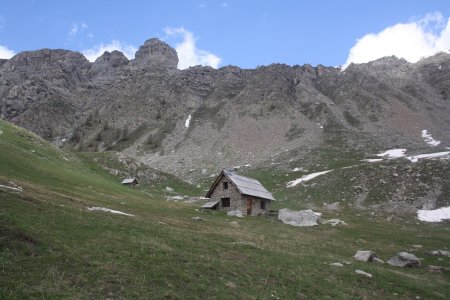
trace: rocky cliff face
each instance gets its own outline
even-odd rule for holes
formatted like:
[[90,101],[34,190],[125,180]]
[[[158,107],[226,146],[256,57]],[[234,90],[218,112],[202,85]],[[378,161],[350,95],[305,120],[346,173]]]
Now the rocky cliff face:
[[176,70],[178,63],[178,56],[175,50],[167,44],[155,38],[146,41],[138,50],[135,55],[135,59],[132,64],[137,68],[149,68],[149,67],[161,69],[171,69]]
[[79,53],[63,50],[43,50],[21,53],[10,59],[0,61],[0,110],[2,118],[27,128],[56,143],[66,139],[65,145],[85,151],[115,150],[137,159],[159,169],[179,175],[193,176],[213,172],[222,167],[246,164],[265,164],[297,159],[323,148],[330,153],[362,154],[393,147],[421,148],[426,147],[420,132],[425,129],[444,144],[450,139],[450,107],[449,103],[450,55],[442,53],[413,64],[394,57],[384,58],[367,64],[351,65],[345,70],[321,66],[290,66],[278,64],[247,70],[229,66],[218,69],[197,66],[184,70],[177,70],[178,57],[174,49],[157,39],[150,39],[140,47],[135,59],[130,61],[119,51],[106,52],[92,64]]

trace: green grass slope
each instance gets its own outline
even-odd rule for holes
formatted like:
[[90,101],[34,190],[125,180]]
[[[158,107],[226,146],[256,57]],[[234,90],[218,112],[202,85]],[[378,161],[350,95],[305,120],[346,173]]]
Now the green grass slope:
[[[345,215],[348,226],[336,228],[325,225],[312,228],[296,228],[282,224],[271,218],[250,217],[241,219],[231,218],[220,212],[204,213],[197,211],[195,205],[166,201],[161,191],[135,190],[121,186],[118,180],[85,157],[59,150],[29,132],[0,120],[0,185],[8,187],[0,187],[0,299],[7,299],[86,299],[300,299],[391,299],[447,299],[450,291],[450,277],[448,273],[429,273],[424,267],[419,269],[404,269],[353,261],[352,257],[356,250],[372,249],[385,260],[399,251],[412,248],[413,243],[424,245],[414,254],[424,258],[423,264],[450,266],[449,259],[423,256],[423,251],[439,249],[449,245],[449,224],[436,225],[388,223],[383,219],[368,219],[349,213]],[[129,216],[86,210],[94,206],[105,207],[134,215]],[[374,274],[371,279],[355,274],[357,268]],[[350,261],[352,264],[334,268],[328,263]],[[202,221],[191,220],[195,216],[201,216]],[[170,185],[175,185],[176,179],[171,178]]]

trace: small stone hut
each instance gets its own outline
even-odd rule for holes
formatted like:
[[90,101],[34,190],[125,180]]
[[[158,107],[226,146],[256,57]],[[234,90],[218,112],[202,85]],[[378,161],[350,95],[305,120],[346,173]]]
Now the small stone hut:
[[121,183],[124,185],[125,185],[129,186],[134,187],[138,184],[139,184],[136,178],[126,178],[128,179],[124,179]]
[[215,180],[205,197],[211,200],[201,207],[204,208],[228,211],[239,210],[245,215],[263,215],[269,213],[272,201],[275,201],[271,193],[266,190],[258,180],[238,175],[230,171],[223,170]]

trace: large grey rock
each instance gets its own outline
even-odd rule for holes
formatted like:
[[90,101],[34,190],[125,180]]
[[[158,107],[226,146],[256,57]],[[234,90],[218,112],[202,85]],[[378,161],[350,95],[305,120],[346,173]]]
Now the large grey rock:
[[419,267],[420,265],[420,260],[415,255],[405,252],[399,252],[393,257],[387,261],[387,263],[393,266],[406,267]]
[[355,253],[354,258],[355,259],[360,261],[371,262],[375,257],[376,259],[377,255],[374,251],[366,250],[359,250]]
[[315,226],[320,223],[321,219],[320,215],[316,213],[311,210],[307,210],[295,211],[285,208],[280,210],[279,209],[278,219],[284,223],[289,225],[302,227],[303,226]]

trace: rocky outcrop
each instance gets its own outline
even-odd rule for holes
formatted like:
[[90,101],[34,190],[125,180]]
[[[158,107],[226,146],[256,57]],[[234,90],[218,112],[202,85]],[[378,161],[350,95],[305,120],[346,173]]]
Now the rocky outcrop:
[[165,69],[176,70],[178,63],[178,56],[175,50],[166,43],[159,40],[160,39],[153,38],[146,41],[138,50],[135,55],[135,59],[133,62],[133,66],[136,68],[150,68]]
[[36,51],[29,51],[20,53],[5,62],[0,68],[0,115],[4,118],[30,130],[51,141],[56,137],[66,136],[70,135],[77,123],[77,119],[81,113],[86,97],[83,93],[88,90],[92,85],[86,75],[90,67],[89,61],[80,53],[66,50],[60,50],[43,49]]
[[87,74],[95,81],[107,82],[114,80],[118,75],[122,75],[126,73],[126,71],[124,67],[128,65],[129,61],[122,52],[115,50],[111,52],[106,51],[99,57],[95,61]]

